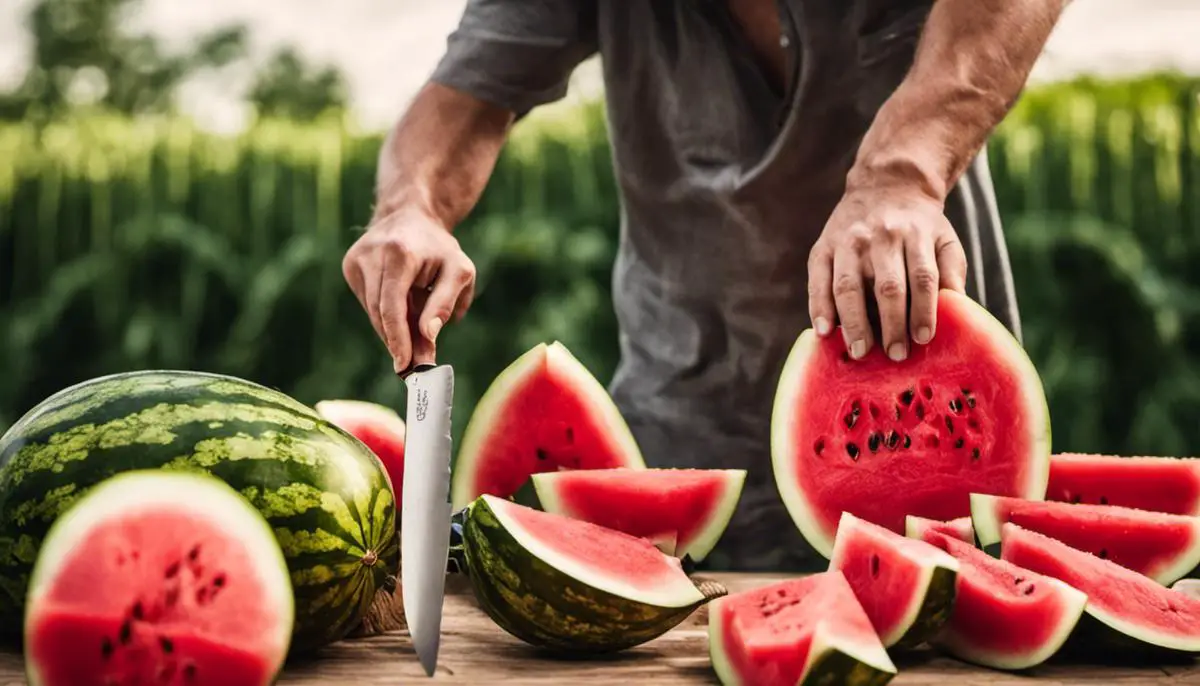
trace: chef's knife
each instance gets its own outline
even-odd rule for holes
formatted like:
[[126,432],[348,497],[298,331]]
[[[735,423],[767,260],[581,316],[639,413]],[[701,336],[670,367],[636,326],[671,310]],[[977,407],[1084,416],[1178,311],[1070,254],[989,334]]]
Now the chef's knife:
[[454,379],[452,366],[421,365],[404,378],[408,390],[407,421],[401,520],[401,579],[404,610],[412,642],[419,660],[428,676],[432,676],[436,668],[440,637],[451,520],[450,483],[451,413]]

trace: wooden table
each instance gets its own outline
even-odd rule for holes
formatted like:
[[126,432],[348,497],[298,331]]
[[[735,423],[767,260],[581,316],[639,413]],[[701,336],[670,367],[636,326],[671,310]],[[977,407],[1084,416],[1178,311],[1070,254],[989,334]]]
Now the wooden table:
[[[575,661],[549,658],[500,630],[478,609],[461,577],[450,577],[438,669],[433,682],[451,684],[522,684],[567,686],[601,684],[632,686],[668,684],[717,684],[707,654],[707,611],[703,608],[664,637],[609,658]],[[978,668],[927,652],[897,659],[900,674],[890,683],[894,686],[1030,686],[1034,684],[1086,684],[1124,686],[1200,684],[1200,663],[1154,667],[1102,667],[1059,664],[1043,666],[1029,674],[1014,674]],[[376,636],[343,641],[323,650],[319,659],[289,665],[279,683],[288,686],[376,686],[426,683],[406,632],[399,630]],[[25,686],[21,656],[0,651],[0,686]],[[768,584],[782,577],[736,574],[712,574],[732,591]]]

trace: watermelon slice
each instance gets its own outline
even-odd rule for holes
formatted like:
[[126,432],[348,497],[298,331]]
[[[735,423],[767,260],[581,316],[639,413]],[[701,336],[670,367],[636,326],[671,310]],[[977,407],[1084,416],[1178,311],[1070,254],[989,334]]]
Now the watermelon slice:
[[970,544],[975,545],[975,536],[972,522],[970,517],[963,517],[948,521],[938,521],[910,515],[906,519],[906,536],[910,538],[923,539],[925,532],[931,531],[943,534]]
[[803,332],[792,349],[778,384],[772,421],[772,455],[776,484],[796,526],[816,551],[828,557],[832,549],[838,519],[843,511],[903,534],[906,514],[947,521],[969,515],[969,493],[976,492],[1040,499],[1044,496],[1049,462],[1050,426],[1045,396],[1038,373],[1018,342],[990,313],[964,295],[944,290],[939,297],[937,334],[927,346],[914,345],[906,361],[895,363],[876,345],[861,361],[850,360],[840,333],[821,339],[811,330]]
[[625,649],[651,640],[673,628],[703,604],[726,593],[725,588],[711,581],[695,585],[683,570],[680,561],[661,552],[650,541],[586,522],[530,508],[485,494],[469,506],[462,535],[464,557],[475,596],[486,613],[504,630],[533,645],[571,654],[605,653]]
[[935,529],[919,529],[922,540],[937,546],[957,559],[960,565],[954,606],[947,624],[934,642],[940,648],[964,661],[992,668],[1014,670],[1031,668],[1044,662],[1057,653],[1070,636],[1083,614],[1087,599],[1085,594],[1059,580],[1034,573],[993,557],[964,541]]
[[1029,570],[1062,580],[1089,596],[1085,612],[1095,623],[1090,629],[1100,630],[1098,643],[1110,643],[1142,652],[1172,652],[1190,655],[1200,654],[1200,600],[1162,586],[1145,576],[1041,534],[1021,528],[1012,522],[1002,525],[1002,559]]
[[849,513],[842,513],[829,568],[843,573],[868,616],[883,645],[907,647],[919,645],[937,633],[949,617],[955,594],[955,579],[958,569],[958,562],[947,553],[923,541],[906,538],[889,530],[862,520]]
[[517,492],[534,473],[576,469],[598,469],[618,467],[645,468],[643,457],[626,423],[605,389],[561,343],[536,345],[506,368],[494,381],[479,401],[464,431],[452,478],[452,499],[455,509],[464,507],[480,495],[487,494],[507,498]]
[[1058,540],[1074,548],[1088,552],[1145,575],[1166,586],[1195,570],[1200,564],[1200,518],[1159,513],[1107,505],[1079,505],[1057,502],[1034,502],[974,493],[971,497],[974,527],[981,546],[988,546],[1000,543],[1002,523],[1008,522]]
[[741,494],[746,472],[740,469],[718,470],[694,469],[642,469],[616,468],[603,470],[548,472],[533,475],[532,482],[542,508],[547,511],[586,521],[654,541],[673,540],[675,556],[689,556],[698,563],[711,551],[726,528]]
[[1052,456],[1046,500],[1090,504],[1108,504],[1171,514],[1200,516],[1200,459],[1167,457],[1128,457],[1082,454],[1060,454]]
[[895,677],[896,669],[872,627],[871,623],[844,576],[839,571],[828,571],[747,591],[717,599],[710,607],[708,626],[710,655],[714,670],[722,683],[728,686],[814,686],[826,684],[853,684],[857,686],[882,686]]
[[288,650],[294,622],[293,593],[284,558],[268,524],[235,490],[210,477],[175,472],[135,471],[107,479],[94,487],[55,522],[41,548],[30,583],[24,630],[28,681],[33,686],[80,686],[85,684],[172,683],[220,686],[255,686],[273,683]]
[[382,462],[391,482],[398,512],[401,506],[406,428],[404,420],[392,409],[376,403],[354,400],[324,400],[316,403],[314,409],[324,418],[356,438],[368,447]]

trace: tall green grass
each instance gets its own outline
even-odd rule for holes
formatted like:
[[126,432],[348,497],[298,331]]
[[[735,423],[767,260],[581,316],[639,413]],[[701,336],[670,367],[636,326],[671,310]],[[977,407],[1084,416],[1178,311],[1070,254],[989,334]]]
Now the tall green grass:
[[[227,372],[281,388],[304,401],[353,395],[399,406],[403,391],[365,316],[340,277],[340,259],[369,216],[379,134],[358,132],[335,118],[307,124],[265,120],[237,137],[203,134],[182,118],[133,121],[89,112],[39,128],[24,124],[0,126],[0,176],[0,429],[53,391],[89,377],[132,368],[177,367]],[[1056,450],[1200,453],[1200,271],[1191,265],[1200,255],[1200,84],[1179,77],[1161,76],[1123,83],[1079,82],[1030,90],[989,146],[1018,282],[1028,344],[1051,398]],[[561,339],[603,379],[616,363],[616,327],[608,296],[619,212],[601,107],[595,104],[523,123],[507,147],[484,198],[458,234],[480,270],[480,294],[470,316],[443,335],[440,357],[455,363],[458,381],[456,416],[465,418],[489,380],[518,353],[540,340]]]

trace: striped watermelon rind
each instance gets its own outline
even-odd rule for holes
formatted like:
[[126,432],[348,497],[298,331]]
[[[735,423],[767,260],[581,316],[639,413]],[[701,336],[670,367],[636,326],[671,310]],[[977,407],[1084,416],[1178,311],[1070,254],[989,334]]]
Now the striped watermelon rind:
[[231,376],[189,371],[156,370],[109,375],[60,390],[26,414],[0,440],[0,637],[19,632],[29,578],[40,544],[57,516],[96,484],[118,473],[151,468],[209,473],[231,485],[266,517],[286,558],[296,599],[296,623],[292,651],[305,651],[341,639],[363,619],[377,591],[394,583],[399,555],[394,497],[390,481],[379,459],[359,441],[283,393]]

